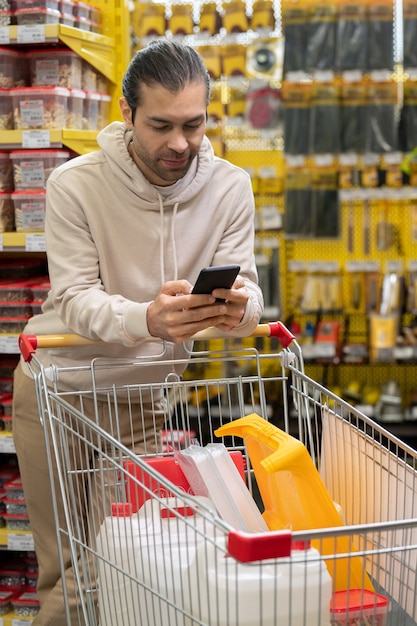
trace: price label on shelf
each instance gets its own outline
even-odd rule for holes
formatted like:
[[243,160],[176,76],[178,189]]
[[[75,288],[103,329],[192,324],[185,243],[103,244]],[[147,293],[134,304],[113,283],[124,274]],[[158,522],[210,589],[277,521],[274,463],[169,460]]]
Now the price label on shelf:
[[4,27],[0,27],[0,45],[10,44],[10,34],[9,27],[7,26],[2,26]]
[[0,435],[0,453],[5,454],[11,454],[15,453],[15,446],[14,441],[12,436],[2,435]]
[[27,25],[17,25],[17,43],[24,44],[32,44],[41,43],[45,42],[46,38],[45,29],[45,24],[31,24]]
[[44,252],[46,249],[45,236],[42,234],[27,234],[26,237],[25,250],[28,252]]
[[8,532],[7,539],[7,544],[8,550],[27,551],[34,551],[34,544],[33,535],[30,533],[20,533]]
[[0,353],[15,354],[19,354],[18,339],[18,335],[14,336],[4,335],[4,336],[0,334]]
[[41,129],[43,130],[22,130],[22,148],[29,149],[36,149],[49,148],[51,144],[50,135],[49,130]]
[[3,250],[3,236],[4,235],[0,234],[0,252],[4,251]]

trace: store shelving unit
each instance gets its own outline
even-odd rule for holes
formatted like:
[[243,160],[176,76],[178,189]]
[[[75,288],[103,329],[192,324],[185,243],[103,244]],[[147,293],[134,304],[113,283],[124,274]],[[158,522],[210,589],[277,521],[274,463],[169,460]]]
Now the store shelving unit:
[[[64,25],[47,24],[43,25],[0,27],[0,45],[21,49],[29,46],[33,49],[38,46],[66,46],[78,54],[109,80],[110,94],[112,98],[110,116],[112,120],[118,119],[118,99],[122,74],[130,61],[129,10],[128,3],[123,0],[94,0],[90,3],[101,10],[103,35],[85,31]],[[9,130],[0,132],[0,150],[40,148],[67,148],[79,154],[84,154],[97,149],[96,131],[64,129],[51,130],[43,129],[26,131],[18,130]],[[44,234],[40,232],[6,232],[0,234],[0,254],[9,255],[45,255],[45,243]],[[0,550],[20,551],[34,551],[34,546],[31,531],[10,531],[0,528]],[[18,335],[10,335],[0,334],[0,354],[18,354]],[[20,618],[12,613],[0,617],[0,626],[14,626],[31,623],[32,618]],[[0,454],[14,454],[15,450],[11,433],[0,435]]]

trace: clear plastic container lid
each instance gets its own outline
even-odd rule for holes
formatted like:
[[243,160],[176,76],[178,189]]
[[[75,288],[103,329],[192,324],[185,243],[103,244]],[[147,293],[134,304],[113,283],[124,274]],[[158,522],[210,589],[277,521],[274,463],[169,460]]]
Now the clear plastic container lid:
[[57,58],[61,57],[68,58],[80,59],[79,55],[73,51],[69,49],[59,48],[46,48],[42,49],[32,50],[27,52],[27,58],[30,60],[38,58]]
[[4,47],[0,47],[0,65],[5,61],[8,59],[13,58],[17,58],[18,54],[17,51]]
[[37,8],[26,8],[18,9],[14,12],[16,20],[18,25],[29,24],[55,23],[59,23],[59,21],[61,14],[58,9],[46,8]]
[[10,159],[15,160],[28,160],[32,159],[36,160],[43,159],[49,160],[62,159],[68,159],[70,155],[70,152],[65,150],[45,149],[35,149],[31,150],[14,150],[9,153]]
[[60,0],[59,4],[59,8],[62,14],[63,13],[64,13],[72,15],[74,12],[74,4],[75,4],[73,0]]
[[90,18],[91,13],[91,9],[89,4],[81,1],[75,1],[73,11],[74,13],[77,17]]
[[70,93],[68,89],[64,87],[54,86],[42,86],[37,87],[22,87],[14,88],[9,90],[11,96],[16,97],[29,96],[27,97],[36,96],[48,96],[55,95],[63,97],[68,97],[69,93]]

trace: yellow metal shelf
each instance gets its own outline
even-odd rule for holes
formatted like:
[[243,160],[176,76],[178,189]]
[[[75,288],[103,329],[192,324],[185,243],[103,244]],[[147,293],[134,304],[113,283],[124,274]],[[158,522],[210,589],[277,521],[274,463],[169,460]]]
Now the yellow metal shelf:
[[[44,43],[53,43],[62,42],[83,58],[90,63],[113,83],[117,81],[115,48],[114,39],[111,37],[75,28],[62,24],[43,24],[44,32]],[[9,27],[9,38],[10,44],[19,44],[18,32],[19,26],[13,25]]]
[[[98,149],[98,145],[96,141],[97,131],[78,130],[66,129],[58,129],[56,130],[49,130],[49,139],[50,143],[49,147],[53,148],[65,146],[79,154],[83,154]],[[8,130],[0,132],[0,149],[21,149],[24,131],[20,130]],[[45,129],[30,130],[32,138],[36,137],[36,132],[45,133]]]

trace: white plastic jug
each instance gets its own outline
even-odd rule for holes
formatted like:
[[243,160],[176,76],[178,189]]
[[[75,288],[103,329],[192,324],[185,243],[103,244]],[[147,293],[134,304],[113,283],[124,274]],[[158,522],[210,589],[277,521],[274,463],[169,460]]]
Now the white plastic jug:
[[[170,624],[183,623],[182,609],[183,605],[182,592],[183,571],[189,567],[199,542],[203,542],[211,528],[202,517],[185,514],[184,518],[170,515],[170,509],[179,506],[176,498],[167,498],[165,507],[155,500],[147,500],[138,513],[132,515],[130,504],[114,506],[110,517],[105,519],[96,538],[97,562],[97,579],[99,622],[100,626],[166,626]],[[214,511],[212,503],[206,498],[196,497],[194,502],[204,504]]]
[[[187,571],[184,571],[185,609],[205,624],[220,626],[304,626],[330,626],[330,604],[332,592],[332,581],[325,563],[321,558],[317,550],[311,547],[292,550],[291,557],[247,563],[240,563],[234,559],[224,555],[225,539],[216,539],[217,547],[213,544],[200,545]],[[185,621],[185,625],[193,623]]]
[[[189,615],[210,626],[329,626],[332,582],[325,563],[316,550],[310,547],[292,551],[291,556],[242,564],[226,553],[226,537],[202,516],[172,517],[169,510],[178,506],[178,500],[167,497],[165,509],[157,500],[147,500],[137,514],[131,515],[130,505],[120,505],[113,510],[114,515],[105,519],[97,538],[98,602],[100,626],[141,626],[196,625]],[[201,502],[214,510],[211,501],[202,497],[195,497],[195,503]]]

